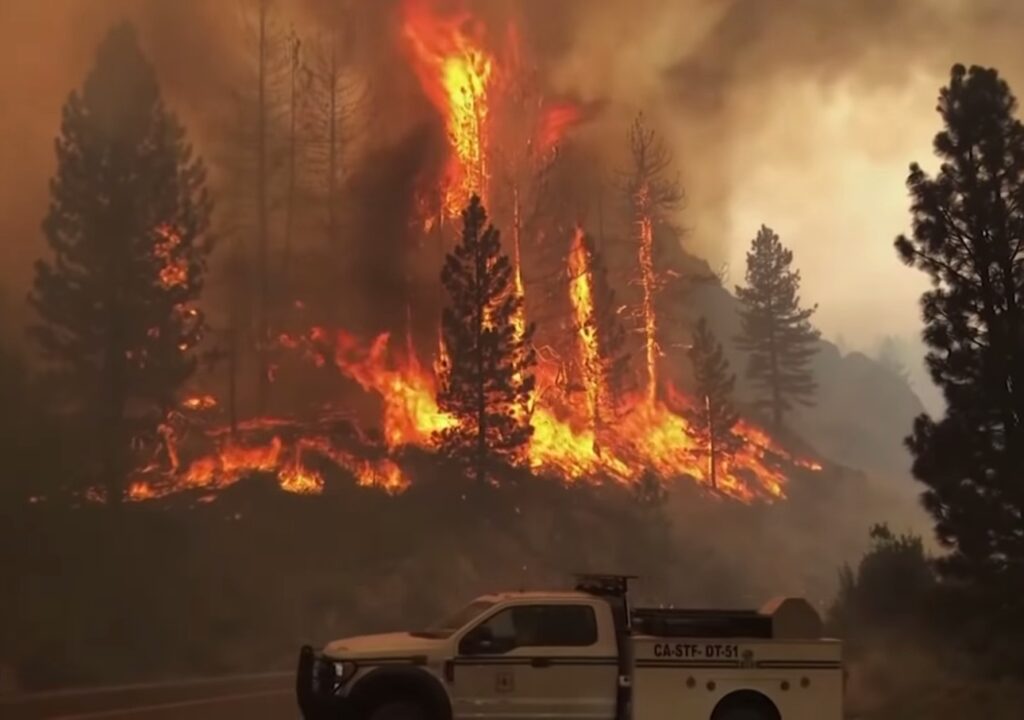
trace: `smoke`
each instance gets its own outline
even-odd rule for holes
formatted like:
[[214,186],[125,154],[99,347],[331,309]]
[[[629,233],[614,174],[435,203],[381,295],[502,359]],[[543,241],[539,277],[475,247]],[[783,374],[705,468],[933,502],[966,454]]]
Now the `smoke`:
[[[818,321],[827,337],[842,336],[852,349],[870,349],[881,335],[909,336],[919,331],[917,300],[924,278],[900,265],[891,248],[892,239],[907,227],[906,168],[910,161],[931,159],[930,141],[938,127],[934,99],[954,61],[997,66],[1018,90],[1024,86],[1024,61],[1017,50],[1024,6],[992,0],[731,0],[548,2],[469,2],[494,26],[514,17],[533,57],[558,93],[606,103],[602,117],[586,132],[601,137],[609,171],[624,164],[626,124],[643,109],[674,147],[689,199],[678,221],[689,230],[687,245],[717,266],[726,262],[730,281],[741,281],[745,248],[761,221],[771,225],[795,251],[807,301],[820,303]],[[245,40],[239,19],[253,3],[168,0],[42,3],[15,0],[0,7],[0,44],[9,60],[0,68],[0,97],[5,98],[0,149],[0,215],[8,250],[0,285],[17,298],[28,288],[32,261],[43,250],[38,225],[45,209],[47,177],[53,172],[52,146],[61,104],[87,71],[95,46],[111,23],[125,17],[135,22],[171,104],[187,122],[200,152],[209,149],[211,116],[237,79]],[[372,121],[390,127],[392,141],[424,119],[428,106],[416,100],[415,85],[396,49],[396,2],[364,3],[318,0],[279,0],[276,12],[302,30],[320,32],[342,22],[351,28],[357,54],[378,100],[387,100]]]
[[857,2],[802,0],[756,0],[665,2],[650,0],[622,6],[616,3],[582,3],[577,9],[572,47],[557,67],[559,83],[587,97],[608,97],[615,107],[608,114],[624,116],[641,109],[654,119],[676,151],[688,197],[680,222],[689,229],[688,246],[716,266],[726,262],[730,282],[742,282],[745,250],[761,222],[771,225],[792,249],[803,275],[805,301],[821,303],[816,319],[827,337],[843,336],[853,349],[870,349],[881,334],[913,335],[920,329],[917,301],[926,280],[897,262],[891,241],[910,224],[904,181],[911,160],[932,166],[930,143],[939,126],[934,110],[938,90],[955,61],[997,66],[1020,93],[1024,83],[1024,61],[1017,50],[1024,7],[987,0],[861,0]]

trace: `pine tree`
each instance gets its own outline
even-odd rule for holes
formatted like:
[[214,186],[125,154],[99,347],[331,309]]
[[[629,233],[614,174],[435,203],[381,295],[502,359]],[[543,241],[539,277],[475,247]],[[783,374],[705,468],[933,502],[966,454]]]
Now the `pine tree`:
[[717,469],[721,455],[734,450],[740,446],[740,439],[732,432],[739,419],[733,405],[733,395],[736,377],[731,372],[722,347],[711,332],[705,319],[701,316],[696,325],[691,346],[688,352],[694,374],[695,406],[687,414],[690,425],[695,432],[701,452],[707,461],[708,477],[713,488],[717,488]]
[[514,461],[532,433],[526,408],[535,383],[531,371],[536,362],[531,343],[533,327],[529,326],[520,334],[512,322],[523,300],[514,291],[511,262],[501,249],[499,232],[489,224],[479,198],[474,196],[462,214],[463,230],[461,241],[446,258],[441,280],[449,296],[449,303],[442,314],[442,335],[447,358],[441,363],[438,405],[457,419],[456,425],[437,434],[442,452],[464,462],[478,481],[486,480],[489,468],[498,461]]
[[195,368],[192,350],[203,334],[203,316],[193,303],[198,298],[211,241],[207,231],[210,208],[202,162],[193,156],[180,123],[163,105],[154,71],[140,51],[133,28],[126,24],[115,27],[99,46],[95,64],[80,92],[72,92],[63,110],[61,134],[56,143],[57,173],[51,183],[51,204],[42,228],[55,258],[37,263],[31,301],[42,322],[31,330],[57,375],[68,383],[69,408],[81,422],[83,432],[95,433],[95,457],[85,459],[89,485],[101,480],[112,503],[121,500],[131,461],[129,447],[134,438],[150,436],[175,401],[175,393]]
[[800,273],[790,268],[794,254],[780,243],[779,236],[766,226],[762,226],[747,253],[746,287],[737,286],[736,293],[743,306],[741,310],[741,334],[737,341],[738,346],[750,354],[747,375],[763,393],[757,404],[769,411],[776,428],[782,425],[784,414],[793,408],[793,402],[811,406],[817,388],[809,364],[817,349],[820,333],[808,322],[818,306],[801,310],[799,294]]
[[943,164],[933,178],[913,163],[908,180],[912,201],[913,230],[910,237],[900,236],[895,244],[902,261],[927,273],[934,287],[922,296],[926,360],[932,379],[943,390],[947,406],[946,415],[937,421],[926,415],[918,417],[907,443],[914,456],[913,474],[927,486],[923,502],[936,521],[937,536],[952,552],[941,560],[942,570],[987,594],[1000,621],[1011,621],[1019,633],[1024,605],[1019,589],[1024,585],[1024,336],[1024,128],[1014,116],[1017,104],[1010,90],[994,69],[953,67],[949,85],[941,90],[938,109],[945,125],[933,145]]
[[910,375],[903,358],[902,343],[896,338],[892,336],[884,336],[879,343],[876,360],[888,372],[901,380],[909,386],[911,382]]

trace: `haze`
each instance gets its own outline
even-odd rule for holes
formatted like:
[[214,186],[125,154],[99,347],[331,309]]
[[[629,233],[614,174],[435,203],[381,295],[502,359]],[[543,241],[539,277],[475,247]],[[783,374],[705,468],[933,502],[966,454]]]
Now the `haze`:
[[[820,304],[817,323],[826,338],[840,341],[844,349],[873,353],[883,335],[916,341],[919,330],[918,297],[924,286],[924,276],[899,264],[891,243],[909,220],[904,182],[909,161],[931,165],[930,140],[939,126],[934,111],[936,94],[954,61],[998,66],[1013,86],[1024,85],[1024,64],[1012,29],[1024,13],[1024,5],[987,0],[900,0],[896,2],[815,2],[811,0],[643,2],[617,3],[609,1],[560,3],[557,12],[537,16],[538,2],[504,3],[531,18],[543,17],[555,84],[568,93],[652,116],[675,148],[688,198],[680,217],[690,248],[725,270],[730,283],[741,282],[745,251],[760,222],[774,227],[795,253],[807,302]],[[70,90],[79,85],[98,40],[115,19],[126,16],[135,20],[171,103],[187,119],[201,153],[211,153],[204,143],[205,108],[228,88],[235,53],[221,41],[234,26],[237,4],[171,0],[58,0],[54,2],[7,0],[0,6],[0,45],[8,57],[0,72],[0,133],[0,226],[6,248],[0,283],[5,299],[5,334],[19,336],[32,261],[42,250],[39,222],[44,212],[60,108]],[[298,16],[321,17],[337,2],[291,0],[287,10]],[[631,112],[609,112],[596,131],[613,136]],[[394,38],[362,38],[369,52]]]

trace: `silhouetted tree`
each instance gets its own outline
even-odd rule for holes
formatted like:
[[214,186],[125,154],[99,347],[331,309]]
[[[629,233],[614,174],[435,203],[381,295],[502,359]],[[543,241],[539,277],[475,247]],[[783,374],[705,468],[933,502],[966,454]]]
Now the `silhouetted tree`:
[[851,634],[861,636],[883,629],[905,631],[921,629],[927,615],[924,610],[934,598],[936,579],[931,561],[925,552],[922,540],[919,536],[906,534],[896,535],[884,524],[873,525],[870,531],[871,546],[855,569],[845,565],[840,572],[840,587],[838,596],[829,613],[829,624],[846,638]]
[[499,232],[487,222],[487,217],[478,197],[474,196],[462,214],[463,230],[461,241],[446,258],[441,280],[449,296],[449,302],[442,314],[442,334],[446,357],[441,362],[438,401],[441,408],[455,417],[457,424],[438,433],[442,451],[466,463],[478,481],[484,480],[493,461],[513,461],[532,434],[528,405],[534,382],[535,355],[531,345],[533,326],[526,326],[521,334],[512,322],[523,300],[514,290],[511,264],[507,255],[502,253]]
[[903,360],[903,354],[898,340],[892,336],[885,336],[879,343],[876,361],[894,376],[899,378],[909,385],[911,384],[909,372]]
[[[603,253],[595,249],[591,251],[591,271],[594,289],[594,322],[597,330],[598,352],[600,357],[603,386],[609,395],[608,420],[614,419],[616,401],[621,398],[630,385],[630,370],[631,354],[627,345],[626,329],[621,314],[622,308],[609,278],[609,274]],[[585,240],[588,246],[592,245],[589,236]]]
[[900,236],[895,244],[902,261],[927,273],[934,287],[922,295],[926,362],[934,382],[943,390],[947,406],[945,417],[937,421],[926,415],[918,416],[907,443],[914,456],[913,474],[927,486],[923,503],[935,519],[938,539],[952,551],[939,561],[946,574],[963,580],[990,600],[988,607],[1004,625],[1002,632],[1024,630],[1024,601],[1019,590],[1024,584],[1024,366],[1024,129],[1014,116],[1017,101],[995,70],[955,65],[949,85],[941,90],[938,108],[945,127],[935,138],[934,147],[943,164],[933,178],[913,163],[907,183],[912,197],[913,230],[910,237]]
[[353,117],[363,101],[364,88],[354,80],[351,64],[351,19],[341,3],[331,3],[331,27],[326,35],[309,44],[305,69],[308,86],[305,94],[304,123],[307,136],[304,152],[310,190],[322,213],[326,245],[336,250],[341,239],[341,214],[344,207],[343,190],[348,168],[346,163],[355,131]]
[[737,286],[736,293],[743,306],[741,310],[741,334],[737,341],[738,346],[749,353],[747,375],[763,393],[757,403],[769,411],[775,426],[781,426],[784,414],[793,408],[793,402],[811,406],[817,387],[808,364],[817,350],[819,332],[808,322],[818,306],[801,310],[799,294],[800,272],[790,268],[794,254],[780,243],[779,236],[766,226],[762,226],[754,240],[746,257],[746,287]]
[[82,432],[95,433],[94,455],[84,460],[88,483],[102,482],[112,503],[121,499],[130,462],[129,447],[134,438],[148,436],[175,401],[175,393],[196,366],[191,351],[203,335],[203,316],[193,303],[198,297],[211,240],[207,232],[210,204],[206,191],[204,169],[186,141],[184,129],[163,104],[153,69],[142,55],[132,28],[126,24],[115,27],[99,46],[95,64],[80,92],[72,92],[64,107],[60,138],[56,142],[57,172],[51,183],[51,204],[42,228],[55,258],[38,262],[30,300],[43,322],[31,330],[57,375],[67,382],[68,409],[82,421]]
[[254,384],[258,411],[264,411],[270,396],[270,327],[275,298],[271,294],[280,290],[272,263],[272,254],[279,235],[276,228],[290,230],[288,212],[293,195],[291,181],[295,154],[291,92],[298,60],[296,37],[284,27],[274,0],[245,0],[240,7],[240,32],[245,55],[240,77],[234,81],[226,94],[230,104],[230,124],[224,131],[224,149],[219,161],[223,184],[219,196],[223,210],[218,219],[219,234],[230,238],[231,256],[223,278],[230,286],[229,315],[225,331],[226,355],[237,360],[230,365],[232,385],[239,386],[239,375],[251,371],[244,358],[255,356]]
[[740,418],[733,406],[733,394],[736,377],[730,370],[721,345],[716,339],[709,328],[704,317],[697,321],[691,346],[688,352],[693,368],[695,405],[687,414],[690,425],[694,431],[702,453],[707,461],[708,477],[713,488],[717,488],[717,468],[721,454],[735,450],[740,444],[740,440],[732,431]]

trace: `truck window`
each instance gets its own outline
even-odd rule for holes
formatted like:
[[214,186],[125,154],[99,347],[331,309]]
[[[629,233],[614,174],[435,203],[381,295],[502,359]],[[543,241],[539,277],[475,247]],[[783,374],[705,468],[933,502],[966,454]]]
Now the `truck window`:
[[492,607],[495,602],[482,600],[477,600],[469,604],[450,616],[433,624],[425,630],[411,633],[415,636],[431,638],[447,638]]
[[511,607],[497,613],[484,623],[495,639],[511,642],[512,647],[548,646],[571,647],[591,646],[598,640],[596,618],[592,607],[584,605],[553,604],[549,605],[524,605]]

